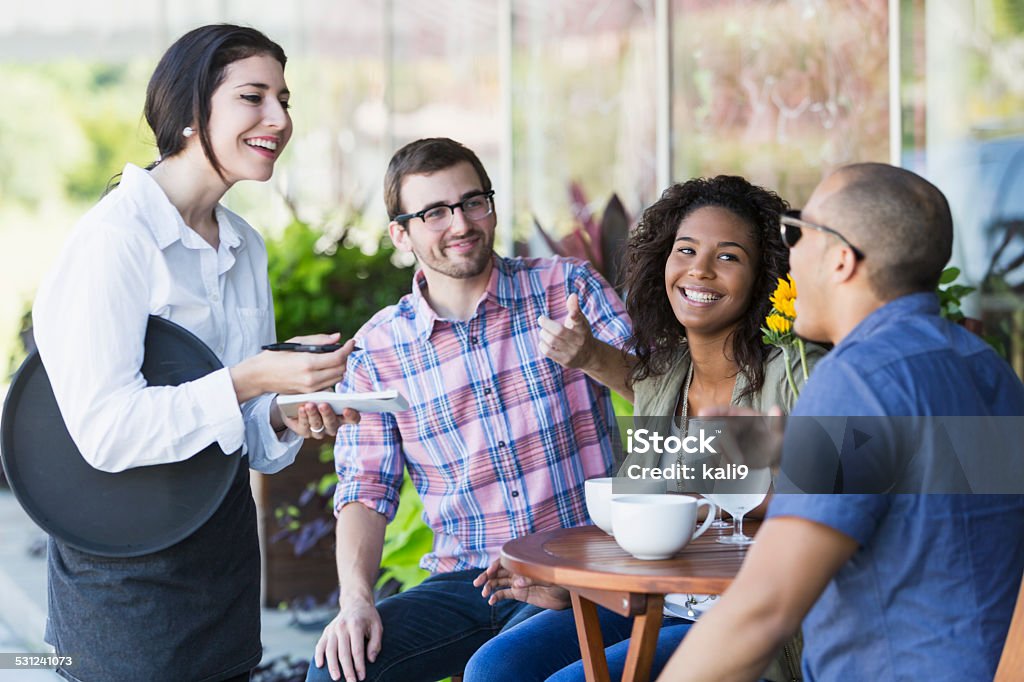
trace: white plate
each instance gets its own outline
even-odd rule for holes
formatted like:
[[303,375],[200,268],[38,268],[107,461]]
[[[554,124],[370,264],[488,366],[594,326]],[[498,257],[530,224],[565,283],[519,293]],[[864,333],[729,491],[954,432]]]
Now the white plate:
[[282,413],[286,416],[294,418],[297,414],[299,405],[307,403],[327,403],[332,406],[336,414],[341,414],[345,408],[351,408],[357,411],[370,413],[383,412],[399,412],[408,409],[408,402],[396,389],[377,392],[351,393],[338,393],[326,391],[304,394],[279,395],[277,401]]

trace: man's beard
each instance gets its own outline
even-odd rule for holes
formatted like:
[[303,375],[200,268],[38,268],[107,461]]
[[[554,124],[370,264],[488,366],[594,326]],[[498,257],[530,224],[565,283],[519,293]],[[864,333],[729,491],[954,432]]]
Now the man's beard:
[[481,275],[487,268],[491,260],[493,252],[493,234],[489,240],[487,233],[483,231],[476,231],[463,237],[475,237],[479,238],[474,254],[470,259],[451,260],[446,258],[437,258],[430,254],[428,258],[424,258],[421,254],[417,254],[419,261],[429,269],[454,279],[469,279]]

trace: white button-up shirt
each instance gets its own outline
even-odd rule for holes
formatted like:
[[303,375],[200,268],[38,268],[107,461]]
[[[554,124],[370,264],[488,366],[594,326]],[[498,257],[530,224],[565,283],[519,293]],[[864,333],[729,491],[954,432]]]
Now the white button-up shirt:
[[[39,291],[33,309],[34,337],[69,433],[87,461],[101,471],[116,472],[132,467],[182,461],[215,442],[228,454],[243,447],[252,468],[271,473],[292,463],[302,440],[290,431],[280,440],[269,423],[273,395],[262,395],[239,406],[227,368],[260,351],[260,346],[276,339],[265,246],[258,233],[237,215],[219,205],[215,212],[219,230],[219,248],[215,250],[187,225],[157,183],[142,168],[128,164],[119,184],[79,221]],[[149,387],[140,373],[148,315],[156,315],[181,325],[206,343],[226,367],[180,386]]]

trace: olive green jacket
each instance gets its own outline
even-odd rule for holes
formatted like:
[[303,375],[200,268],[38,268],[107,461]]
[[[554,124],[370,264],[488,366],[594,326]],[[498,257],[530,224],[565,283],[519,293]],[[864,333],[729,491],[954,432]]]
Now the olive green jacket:
[[[648,377],[634,385],[634,414],[644,416],[665,416],[675,414],[682,387],[691,364],[688,346],[684,344],[678,353],[671,367],[664,374]],[[765,364],[765,376],[761,391],[739,398],[749,385],[746,374],[742,371],[736,379],[730,405],[750,408],[766,413],[771,407],[780,406],[788,415],[796,398],[789,385],[785,371],[785,363],[781,351],[774,351]],[[825,352],[821,347],[813,344],[805,344],[808,373]],[[793,380],[799,388],[804,382],[799,353],[790,353]]]
[[[689,351],[684,343],[669,370],[662,374],[648,377],[634,385],[634,398],[633,423],[634,429],[646,429],[651,432],[666,435],[672,433],[673,420],[685,379],[691,364]],[[780,406],[786,414],[790,411],[796,398],[786,377],[785,364],[781,351],[774,352],[765,364],[765,377],[760,391],[739,398],[749,385],[746,374],[741,372],[736,380],[730,404],[734,406],[751,408],[764,413],[774,406]],[[624,461],[618,469],[618,476],[623,477],[630,466],[639,465],[642,469],[659,466],[659,454],[650,451],[643,453],[634,451],[625,453]],[[823,348],[813,344],[806,344],[808,374],[825,352]],[[793,380],[798,387],[803,385],[803,373],[798,353],[790,353]]]

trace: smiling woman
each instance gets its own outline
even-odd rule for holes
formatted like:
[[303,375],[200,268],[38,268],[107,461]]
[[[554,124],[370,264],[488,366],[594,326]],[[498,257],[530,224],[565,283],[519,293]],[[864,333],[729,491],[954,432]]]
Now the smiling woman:
[[[151,166],[151,174],[158,183],[173,186],[180,182],[182,169],[188,168],[199,172],[190,176],[190,183],[202,183],[223,192],[240,180],[266,181],[271,177],[275,162],[292,135],[292,123],[288,111],[290,94],[284,81],[284,54],[249,54],[240,48],[236,53],[240,58],[223,66],[207,105],[194,106],[188,113],[182,104],[176,103],[173,112],[158,111],[157,107],[176,93],[163,93],[159,87],[151,88],[147,100],[147,118],[156,133],[159,147],[166,129],[174,129],[175,135],[168,145],[169,155],[161,145],[162,159]],[[216,238],[216,226],[206,209],[183,215],[187,224],[201,233],[209,241]],[[162,62],[157,71],[167,65]]]
[[668,300],[677,320],[691,333],[714,334],[722,330],[730,330],[748,306],[756,273],[760,251],[747,222],[731,210],[716,206],[705,206],[695,210],[680,222],[671,251],[665,265],[665,284]]
[[[208,519],[193,534],[167,549],[136,557],[100,557],[51,537],[48,554],[50,590],[47,637],[59,653],[74,653],[74,670],[58,670],[65,678],[114,681],[245,680],[261,656],[259,612],[260,562],[248,468],[273,473],[293,462],[303,437],[334,437],[341,421],[327,405],[304,404],[294,419],[281,415],[275,395],[326,389],[341,378],[351,345],[323,354],[259,351],[276,340],[266,252],[262,238],[248,223],[219,203],[226,191],[240,180],[267,181],[292,132],[282,48],[255,29],[219,24],[192,30],[167,49],[147,88],[145,116],[156,137],[160,158],[145,170],[128,163],[118,184],[79,221],[40,290],[33,311],[36,342],[67,430],[88,465],[114,475],[134,467],[182,462],[214,444],[233,457],[230,489]],[[225,367],[178,386],[149,386],[140,370],[150,315],[161,317],[188,329],[211,349]],[[291,339],[308,344],[337,343],[338,334],[319,334]],[[130,517],[133,509],[115,510]]]
[[213,142],[210,160],[225,181],[230,182],[236,179],[269,179],[273,169],[273,163],[290,138],[292,130],[291,120],[288,112],[290,95],[284,81],[283,66],[276,58],[266,55],[256,55],[230,63],[225,70],[223,82],[214,93],[211,104],[212,110],[209,123],[210,137]]
[[[716,358],[729,358],[734,368],[729,374],[728,391],[717,391],[714,397],[725,397],[719,404],[728,404],[737,373],[746,375],[747,385],[739,394],[746,397],[759,391],[764,381],[764,365],[770,350],[761,343],[760,326],[771,307],[769,297],[778,279],[788,271],[788,254],[778,235],[778,217],[788,206],[778,195],[732,175],[699,178],[667,188],[659,201],[647,208],[629,243],[626,265],[629,295],[626,308],[634,322],[634,338],[630,341],[639,359],[632,380],[637,381],[665,373],[678,359],[679,346],[717,346]],[[700,388],[705,380],[696,369]]]

